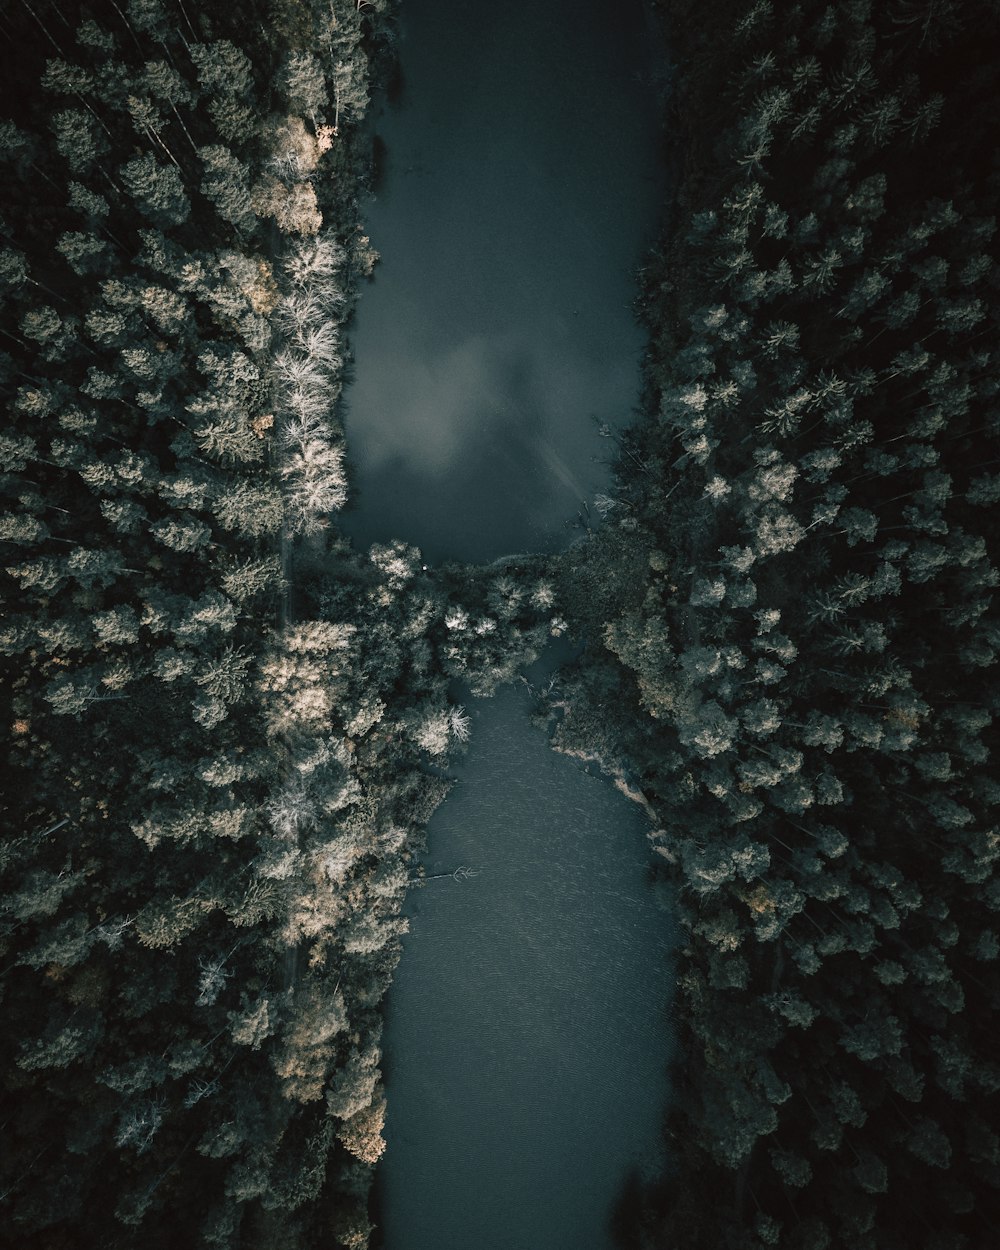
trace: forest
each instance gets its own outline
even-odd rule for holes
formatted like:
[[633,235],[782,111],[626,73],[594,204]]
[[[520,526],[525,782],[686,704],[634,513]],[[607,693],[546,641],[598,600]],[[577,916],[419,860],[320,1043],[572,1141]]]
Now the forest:
[[600,639],[554,703],[557,744],[625,768],[658,813],[660,853],[677,885],[683,939],[677,975],[682,1036],[670,1133],[675,1172],[649,1199],[636,1242],[651,1247],[970,1250],[996,1241],[1000,1152],[995,1024],[998,1002],[997,753],[998,416],[996,219],[1000,174],[993,116],[999,88],[997,8],[972,2],[698,5],[669,0],[662,6],[678,68],[671,99],[680,183],[672,227],[643,274],[642,304],[650,332],[645,413],[624,441],[616,492],[602,502],[609,521],[572,572],[596,588],[618,575],[616,602],[576,594],[570,626]]
[[456,672],[487,692],[541,649],[553,618],[551,586],[529,560],[429,577],[416,550],[396,542],[356,556],[328,520],[346,499],[343,432],[334,416],[345,367],[344,325],[377,255],[358,224],[358,188],[372,161],[362,129],[371,76],[389,55],[390,20],[382,3],[274,1],[235,13],[224,5],[145,0],[76,6],[25,0],[2,15],[8,116],[0,128],[4,172],[2,380],[8,417],[3,430],[3,700],[7,729],[0,982],[6,1146],[1,1167],[4,1239],[25,1247],[367,1245],[370,1173],[383,1148],[379,1004],[399,955],[400,907],[427,817],[449,789],[443,765],[468,737],[468,719],[445,695]]
[[4,702],[10,733],[4,804],[3,1042],[7,1148],[2,1162],[5,1240],[35,1246],[366,1244],[368,1174],[382,1147],[378,1002],[395,962],[409,843],[445,788],[419,764],[463,732],[423,656],[422,634],[435,606],[405,548],[353,562],[327,532],[326,517],[344,501],[343,437],[329,417],[344,367],[342,333],[358,282],[376,258],[356,219],[358,177],[368,160],[356,132],[367,101],[369,65],[384,41],[384,5],[269,3],[240,8],[144,0],[88,5],[24,1],[2,15],[9,116],[3,124],[4,474]]
[[391,0],[204,0],[17,0],[3,9],[0,246],[4,618],[0,624],[5,735],[0,952],[5,1149],[0,1164],[2,1238],[25,1249],[368,1246],[371,1173],[382,1152],[381,1004],[399,957],[403,899],[470,719],[448,696],[454,678],[487,695],[566,633],[585,646],[538,703],[555,748],[601,763],[654,814],[657,867],[677,892],[680,1047],[667,1138],[672,1168],[631,1213],[635,1247],[715,1250],[973,1250],[994,1240],[1000,1206],[1000,1075],[993,1043],[1000,947],[996,756],[999,419],[996,106],[1000,15],[987,0],[658,3],[674,64],[665,117],[673,184],[663,237],[641,272],[637,299],[649,336],[642,415],[621,438],[614,489],[593,501],[602,521],[562,554],[430,568],[401,540],[356,552],[335,523],[350,489],[339,419],[352,310],[379,257],[361,225],[359,199],[373,171],[368,99],[394,65]]

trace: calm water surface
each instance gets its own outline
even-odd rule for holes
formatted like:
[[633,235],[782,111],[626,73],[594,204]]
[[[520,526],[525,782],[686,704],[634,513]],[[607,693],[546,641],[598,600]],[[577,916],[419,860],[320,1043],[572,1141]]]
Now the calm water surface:
[[[608,445],[596,424],[626,425],[637,401],[643,336],[632,317],[636,270],[654,233],[661,194],[652,44],[638,0],[486,3],[481,0],[404,0],[400,52],[405,84],[398,106],[383,106],[376,125],[388,153],[384,180],[365,210],[366,228],[383,259],[361,301],[352,340],[357,370],[344,404],[356,503],[344,526],[359,547],[398,536],[419,546],[430,563],[452,558],[482,562],[512,551],[560,549],[583,502],[608,485]],[[607,783],[553,752],[529,719],[524,690],[511,688],[470,706],[474,739],[454,771],[460,783],[428,827],[428,873],[472,865],[479,874],[460,883],[442,879],[410,892],[410,930],[387,1005],[384,1051],[389,1110],[374,1213],[385,1250],[611,1250],[613,1213],[630,1178],[658,1170],[669,1044],[671,918],[650,880],[645,816]]]
[[565,522],[607,482],[608,443],[597,432],[598,421],[626,425],[633,415],[644,336],[632,314],[636,272],[654,236],[662,188],[658,177],[660,137],[651,44],[639,0],[506,0],[403,0],[402,96],[375,121],[388,157],[378,194],[364,206],[366,229],[383,258],[373,283],[363,291],[352,336],[357,373],[345,401],[356,510],[343,518],[359,546],[402,535],[434,562],[450,557],[479,562],[520,550],[556,550],[565,540]]

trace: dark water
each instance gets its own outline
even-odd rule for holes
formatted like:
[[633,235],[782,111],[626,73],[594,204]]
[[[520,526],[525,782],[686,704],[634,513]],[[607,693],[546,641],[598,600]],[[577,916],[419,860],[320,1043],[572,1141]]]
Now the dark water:
[[342,518],[359,546],[403,535],[434,562],[449,557],[479,562],[516,551],[559,549],[567,520],[607,482],[608,442],[596,432],[599,420],[619,427],[632,419],[644,336],[631,313],[637,268],[654,237],[661,194],[658,115],[652,42],[639,0],[402,0],[404,88],[397,106],[384,108],[375,123],[387,156],[378,195],[364,207],[366,229],[383,258],[372,285],[363,292],[352,338],[356,367],[346,417],[357,511]]
[[630,1175],[650,1177],[659,1169],[669,1031],[671,919],[647,874],[646,817],[609,784],[553,752],[528,722],[526,694],[510,687],[472,706],[473,738],[467,758],[455,771],[459,784],[431,822],[428,874],[471,865],[479,874],[465,881],[437,880],[410,892],[410,930],[389,999],[385,1043],[388,1101],[387,1152],[380,1167],[378,1211],[387,1250],[611,1250],[614,1212]]
[[[402,95],[376,122],[387,155],[384,181],[365,211],[367,231],[384,259],[362,296],[353,341],[356,369],[345,412],[357,504],[344,526],[359,547],[398,536],[419,546],[430,563],[451,557],[482,562],[512,551],[558,550],[572,536],[565,524],[609,481],[607,444],[596,424],[625,425],[637,401],[643,337],[631,314],[636,270],[654,234],[661,190],[652,44],[638,0],[488,3],[483,0],[403,0]],[[470,754],[454,769],[461,782],[428,827],[428,873],[472,865],[479,874],[460,883],[437,880],[409,894],[411,929],[387,1004],[384,1050],[389,1110],[374,1212],[386,1250],[612,1250],[614,1212],[631,1179],[659,1168],[669,1042],[671,918],[650,882],[646,817],[611,786],[550,749],[529,720],[524,691],[510,688],[474,706]]]

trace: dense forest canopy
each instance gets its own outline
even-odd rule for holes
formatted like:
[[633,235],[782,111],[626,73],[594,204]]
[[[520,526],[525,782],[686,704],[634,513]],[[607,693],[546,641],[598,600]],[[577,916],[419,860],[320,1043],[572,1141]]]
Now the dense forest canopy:
[[2,693],[7,740],[0,936],[6,1148],[0,1168],[4,1237],[26,1247],[367,1245],[370,1171],[383,1149],[379,1005],[399,955],[400,909],[426,819],[448,791],[446,761],[468,738],[469,720],[447,695],[454,677],[487,694],[567,630],[587,647],[542,700],[556,748],[601,761],[655,815],[661,870],[676,883],[685,933],[678,985],[683,1033],[670,1176],[634,1215],[634,1241],[646,1247],[975,1250],[997,1226],[999,1072],[992,1043],[1000,949],[996,755],[998,421],[997,416],[997,11],[984,0],[660,4],[677,65],[668,105],[678,187],[669,230],[642,273],[641,306],[650,331],[644,415],[623,438],[615,488],[594,502],[604,522],[562,555],[429,569],[402,540],[356,554],[335,526],[349,487],[337,418],[351,308],[377,257],[357,218],[372,142],[362,127],[371,85],[393,58],[393,14],[386,0],[262,0],[240,9],[175,0],[20,0],[4,8],[0,380],[4,390]]
[[41,0],[4,11],[8,118],[0,128],[4,164],[2,369],[8,417],[3,433],[4,710],[9,739],[3,856],[3,1063],[8,1142],[3,1163],[4,1228],[20,1246],[367,1244],[370,1169],[383,1150],[379,1003],[398,958],[401,903],[425,821],[449,789],[443,766],[468,737],[468,717],[445,694],[454,674],[486,692],[535,655],[554,624],[553,589],[531,559],[429,577],[417,550],[395,542],[355,557],[329,522],[346,497],[343,436],[334,415],[344,371],[344,325],[376,255],[357,222],[358,184],[369,168],[370,140],[361,133],[372,63],[387,58],[392,32],[385,4],[265,2],[250,9],[144,0],[70,7]]
[[662,850],[681,886],[680,1012],[686,1028],[673,1136],[678,1175],[651,1203],[642,1244],[717,1247],[971,1247],[995,1240],[1000,1150],[993,1027],[998,1001],[997,659],[998,271],[994,260],[999,169],[992,117],[998,90],[998,11],[978,3],[688,5],[670,0],[664,6],[679,64],[672,109],[684,136],[677,226],[645,272],[644,304],[651,331],[648,413],[628,437],[595,582],[628,551],[644,556],[645,572],[615,609],[588,618],[604,640],[563,695],[558,742],[626,763],[661,817]]
[[[384,5],[263,3],[250,10],[149,0],[77,6],[43,2],[8,6],[3,17],[9,116],[2,126],[5,432],[5,706],[11,737],[5,802],[3,971],[5,1100],[12,1108],[4,1160],[5,1225],[20,1245],[296,1244],[299,1237],[365,1244],[368,1169],[381,1150],[377,1003],[395,961],[409,840],[445,789],[418,765],[443,689],[412,654],[430,609],[410,551],[389,549],[342,572],[324,540],[327,514],[344,502],[343,441],[329,414],[341,384],[343,323],[374,256],[356,221],[357,178],[367,159],[356,129],[366,105],[369,60],[384,42]],[[300,568],[317,568],[310,601]]]

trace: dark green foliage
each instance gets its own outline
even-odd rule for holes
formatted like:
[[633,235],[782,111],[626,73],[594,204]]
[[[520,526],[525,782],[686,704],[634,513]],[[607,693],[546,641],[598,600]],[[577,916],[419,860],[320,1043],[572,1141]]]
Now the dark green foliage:
[[[382,1148],[377,1005],[398,954],[399,910],[414,840],[445,786],[423,775],[419,745],[384,753],[420,699],[442,696],[442,677],[400,700],[386,677],[380,713],[348,672],[374,661],[376,624],[357,603],[328,621],[292,620],[288,591],[301,559],[290,537],[301,516],[341,504],[340,436],[323,409],[305,435],[289,434],[310,379],[290,395],[274,362],[290,338],[281,309],[300,284],[303,257],[257,216],[251,190],[272,175],[275,110],[315,107],[334,66],[327,55],[303,61],[335,22],[340,65],[366,81],[365,27],[354,3],[190,6],[175,0],[99,3],[83,12],[41,0],[5,12],[5,79],[16,116],[2,127],[5,197],[2,258],[6,421],[2,442],[2,704],[7,736],[0,932],[5,1135],[0,1221],[4,1242],[32,1247],[246,1245],[317,1244],[335,1223],[345,1246],[364,1245],[368,1171]],[[326,395],[336,394],[341,359],[330,347],[352,302],[348,254],[356,234],[353,134],[317,141],[318,116],[298,127],[315,159],[302,180],[337,266],[325,269],[303,342],[304,367],[321,358]],[[317,174],[323,153],[340,166],[335,197]],[[324,544],[318,522],[311,528],[313,558]],[[365,566],[376,599],[383,574]]]
[[343,434],[329,418],[342,386],[342,327],[374,255],[356,228],[357,119],[367,102],[367,57],[385,5],[274,2],[241,9],[146,0],[76,9],[36,0],[4,16],[14,117],[0,128],[7,198],[0,266],[8,419],[2,435],[3,701],[10,734],[3,851],[4,1232],[22,1247],[321,1244],[366,1245],[368,1171],[382,1149],[378,1004],[395,965],[410,858],[469,724],[447,698],[452,677],[488,693],[567,629],[588,643],[583,662],[548,689],[558,748],[601,761],[658,816],[656,848],[679,884],[686,938],[678,986],[685,1042],[671,1186],[649,1196],[645,1245],[798,1248],[986,1244],[996,1210],[998,1073],[986,1023],[997,1006],[996,656],[996,381],[995,152],[981,150],[996,94],[996,16],[985,3],[666,4],[683,67],[673,101],[686,141],[679,224],[646,271],[650,416],[623,437],[620,482],[598,505],[608,524],[562,556],[432,571],[402,542],[354,555],[328,528],[345,495]]
[[[993,348],[1000,322],[996,265],[990,254],[1000,187],[995,145],[986,144],[997,87],[997,14],[991,5],[728,5],[663,5],[682,64],[674,101],[686,138],[682,207],[674,233],[647,273],[645,303],[651,329],[650,417],[630,434],[607,543],[632,548],[643,572],[607,617],[582,603],[572,624],[605,639],[566,689],[557,740],[577,751],[592,743],[638,778],[665,831],[660,851],[675,867],[688,940],[681,959],[680,991],[686,1041],[675,1135],[679,1171],[649,1229],[649,1245],[907,1247],[946,1229],[957,1246],[986,1245],[998,1212],[997,1179],[968,1140],[969,1107],[996,1121],[998,1088],[987,1021],[998,1011],[996,965],[976,958],[998,907],[995,765],[997,532],[990,467],[998,459]],[[599,534],[592,555],[598,569],[607,561]]]

